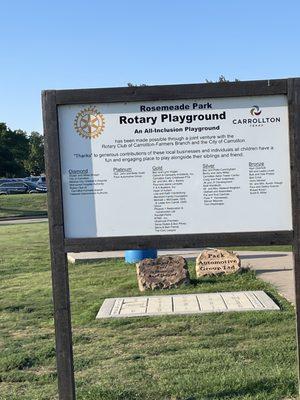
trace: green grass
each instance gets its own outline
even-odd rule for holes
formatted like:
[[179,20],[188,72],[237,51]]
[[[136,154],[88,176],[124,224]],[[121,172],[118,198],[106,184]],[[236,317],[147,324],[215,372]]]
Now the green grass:
[[43,193],[37,193],[35,194],[27,194],[5,195],[0,195],[0,219],[6,217],[14,217],[37,216],[47,216],[47,194]]
[[290,245],[273,245],[269,246],[248,246],[230,247],[226,247],[226,249],[234,251],[266,251],[285,252],[291,252],[292,250],[292,246]]
[[[101,303],[106,297],[138,295],[134,266],[125,264],[122,260],[111,260],[98,263],[70,265],[70,277],[74,346],[74,357],[78,400],[253,400],[281,400],[295,396],[297,386],[295,329],[294,310],[271,286],[259,280],[250,272],[234,276],[196,280],[193,261],[189,265],[192,277],[192,286],[163,293],[213,292],[218,291],[264,289],[280,304],[282,312],[257,312],[212,314],[193,316],[175,316],[110,320],[94,320]],[[39,224],[0,226],[0,400],[57,400],[54,341],[47,224]]]

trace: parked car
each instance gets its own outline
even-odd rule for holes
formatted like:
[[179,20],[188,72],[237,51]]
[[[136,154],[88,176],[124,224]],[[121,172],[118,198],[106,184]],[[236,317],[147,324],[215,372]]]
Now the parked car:
[[43,192],[43,193],[47,192],[46,178],[45,176],[41,176],[37,182],[36,189],[39,192]]
[[8,182],[0,184],[0,195],[7,194],[20,194],[29,193],[30,191],[30,187],[25,183],[21,181],[10,181],[12,182]]
[[38,184],[33,182],[27,181],[25,182],[24,182],[29,188],[28,194],[29,193],[38,193],[37,188],[36,190],[37,185]]
[[11,178],[0,178],[0,185],[4,183],[11,182],[14,180]]
[[37,184],[38,180],[39,182],[40,176],[28,176],[30,177],[23,178],[23,181],[27,183],[27,182],[31,182]]

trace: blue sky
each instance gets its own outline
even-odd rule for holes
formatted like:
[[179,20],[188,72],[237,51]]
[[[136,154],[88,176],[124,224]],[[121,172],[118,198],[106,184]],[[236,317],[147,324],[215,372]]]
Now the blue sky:
[[42,132],[40,93],[42,89],[105,87],[126,86],[128,82],[143,83],[150,85],[205,82],[205,79],[216,80],[222,73],[228,79],[246,80],[300,76],[300,2],[295,0],[280,1],[276,0],[253,0],[249,1],[227,0],[204,1],[200,0],[155,0],[149,1],[123,0],[100,1],[56,0],[47,1],[29,0],[12,0],[1,2],[0,46],[1,50],[0,89],[0,121],[6,122],[10,128]]

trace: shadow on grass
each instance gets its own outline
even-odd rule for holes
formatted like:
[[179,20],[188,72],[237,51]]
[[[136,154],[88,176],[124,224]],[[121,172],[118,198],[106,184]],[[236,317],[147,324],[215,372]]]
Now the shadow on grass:
[[248,269],[243,268],[238,272],[239,273],[226,275],[226,273],[213,276],[213,275],[208,276],[204,276],[200,278],[190,278],[190,284],[194,286],[195,287],[199,286],[200,288],[202,285],[211,284],[219,284],[222,282],[224,283],[234,281],[237,276],[246,275],[250,276],[255,279],[255,271],[252,271]]
[[[47,216],[47,211],[37,211],[25,209],[13,208],[0,207],[0,212],[9,212],[14,213],[11,215],[12,219],[13,217],[22,216],[29,216],[27,217],[34,216]],[[4,220],[5,219],[9,218],[11,216],[3,217]],[[0,217],[0,221],[2,218],[2,217]]]
[[264,269],[256,269],[255,271],[258,273],[271,273],[276,272],[289,271],[293,271],[293,268],[288,268],[282,267],[284,268],[280,268]]
[[[280,398],[277,396],[284,396],[281,398],[286,398],[287,395],[292,396],[296,394],[296,386],[294,380],[285,381],[281,388],[277,378],[270,378],[250,382],[236,389],[232,388],[218,391],[208,394],[187,394],[182,396],[172,395],[162,397],[159,395],[155,399],[174,400],[223,400],[247,398],[258,398],[271,399]],[[83,386],[78,390],[78,400],[141,400],[143,395],[136,390],[113,387],[109,389],[97,386],[93,386],[88,389]],[[149,399],[154,399],[150,394]]]
[[21,212],[25,213],[23,212],[28,212],[39,213],[44,212],[44,213],[47,211],[37,211],[25,209],[16,208],[12,208],[0,207],[0,211],[8,211]]
[[[251,395],[251,397],[263,394],[269,396],[265,398],[273,399],[272,394],[279,394],[279,384],[278,379],[274,378],[270,378],[261,380],[249,382],[249,383],[235,390],[236,389],[223,390],[204,396],[202,400],[215,400],[240,398],[243,396],[247,396]],[[291,395],[296,395],[296,387],[295,382],[290,378],[287,382],[286,379],[282,388],[282,396]]]
[[238,256],[242,259],[250,259],[265,258],[269,258],[284,257],[288,256],[288,253],[284,252],[283,254],[277,254],[279,253],[271,254],[273,253],[267,254],[260,254],[244,255],[240,255]]

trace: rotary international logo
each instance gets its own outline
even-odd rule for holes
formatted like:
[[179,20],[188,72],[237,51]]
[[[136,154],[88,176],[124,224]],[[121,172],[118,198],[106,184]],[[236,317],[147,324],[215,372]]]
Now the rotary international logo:
[[250,111],[251,115],[254,116],[258,116],[260,115],[262,111],[260,110],[259,106],[255,105],[253,105]]
[[76,117],[74,121],[74,127],[78,134],[84,138],[88,138],[92,139],[98,138],[102,133],[105,127],[105,120],[103,115],[98,111],[96,107],[91,107],[84,108],[84,109],[77,113]]

